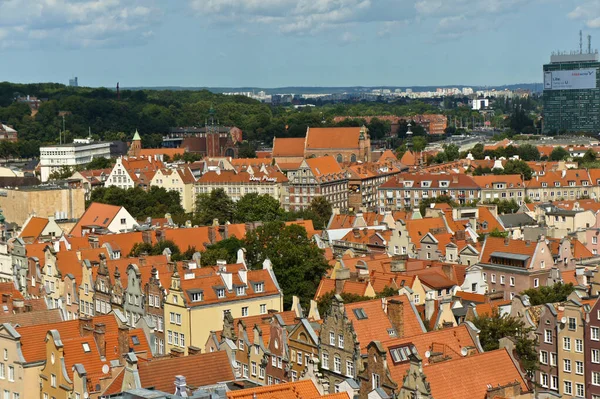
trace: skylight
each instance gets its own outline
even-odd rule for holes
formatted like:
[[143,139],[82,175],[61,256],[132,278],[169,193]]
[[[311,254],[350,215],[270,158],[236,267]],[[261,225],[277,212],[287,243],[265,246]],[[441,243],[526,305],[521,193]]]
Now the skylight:
[[134,335],[131,337],[133,345],[140,345],[140,342],[138,337],[136,336],[138,335]]
[[357,308],[359,309],[354,309],[353,311],[357,319],[361,320],[366,319],[367,319],[367,316],[363,308]]
[[86,343],[82,343],[82,346],[85,353],[87,353],[91,352],[91,350],[89,345],[86,341]]

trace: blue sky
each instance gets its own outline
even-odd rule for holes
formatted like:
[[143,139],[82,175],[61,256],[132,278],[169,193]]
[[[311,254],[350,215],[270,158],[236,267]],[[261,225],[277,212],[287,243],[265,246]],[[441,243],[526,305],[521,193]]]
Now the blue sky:
[[493,85],[542,81],[542,64],[549,61],[551,51],[577,49],[579,28],[592,35],[592,47],[600,41],[600,0],[231,0],[0,0],[0,80],[19,82],[53,81],[66,83],[71,76],[79,76],[80,84],[90,86],[114,86],[118,80],[122,86],[255,86],[259,87],[381,85],[411,86],[422,85]]

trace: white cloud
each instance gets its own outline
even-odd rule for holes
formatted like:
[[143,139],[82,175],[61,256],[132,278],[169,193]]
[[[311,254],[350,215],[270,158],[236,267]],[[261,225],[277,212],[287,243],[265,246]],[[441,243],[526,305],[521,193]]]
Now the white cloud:
[[568,16],[570,19],[579,20],[583,21],[588,28],[600,28],[600,0],[593,0],[589,1],[584,1],[569,13]]
[[154,0],[0,0],[0,31],[4,32],[0,47],[30,47],[36,43],[53,44],[74,47],[85,47],[129,44],[133,42],[142,42],[152,35],[152,23],[156,21],[161,12],[154,4]]
[[192,8],[199,17],[216,22],[246,23],[273,26],[280,32],[286,34],[313,34],[336,28],[343,29],[354,23],[397,23],[407,18],[407,14],[414,14],[411,1],[401,0],[189,0]]

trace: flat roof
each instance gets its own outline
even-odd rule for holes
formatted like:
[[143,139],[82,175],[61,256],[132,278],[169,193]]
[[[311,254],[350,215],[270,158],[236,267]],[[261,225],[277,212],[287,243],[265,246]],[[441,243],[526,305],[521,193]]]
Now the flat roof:
[[70,143],[54,145],[40,147],[40,150],[50,148],[73,148],[89,146],[101,144],[109,145],[109,146],[113,143],[109,142],[99,141],[98,142],[84,143]]

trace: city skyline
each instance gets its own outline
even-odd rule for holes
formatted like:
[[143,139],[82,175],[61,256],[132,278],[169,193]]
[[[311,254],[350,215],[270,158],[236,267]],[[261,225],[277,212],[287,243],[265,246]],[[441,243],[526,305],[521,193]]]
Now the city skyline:
[[40,2],[29,0],[11,0],[0,3],[0,52],[16,61],[0,65],[2,80],[26,83],[48,81],[67,83],[69,78],[79,76],[79,85],[114,87],[118,81],[122,87],[151,86],[214,87],[358,86],[485,86],[542,82],[542,64],[548,63],[551,51],[578,50],[578,31],[595,36],[600,26],[600,6],[594,1],[503,1],[491,0],[472,5],[465,0],[397,2],[386,0],[253,1],[213,0],[188,0],[175,3],[134,0],[63,0]]

